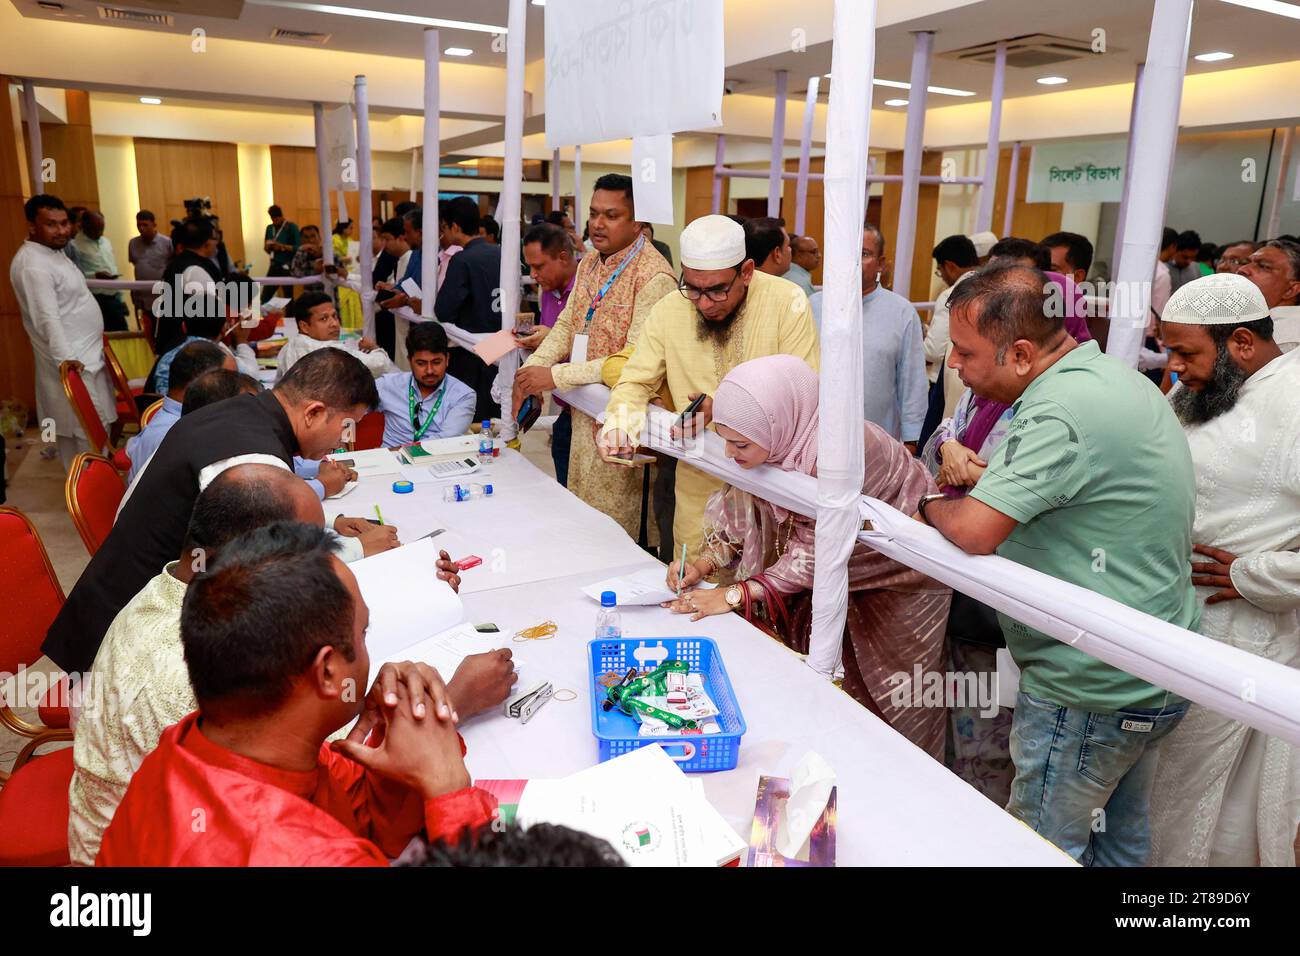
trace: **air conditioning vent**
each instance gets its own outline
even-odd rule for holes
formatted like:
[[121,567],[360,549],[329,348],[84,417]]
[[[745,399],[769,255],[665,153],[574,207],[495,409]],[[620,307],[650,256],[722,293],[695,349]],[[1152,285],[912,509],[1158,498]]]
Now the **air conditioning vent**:
[[173,17],[167,14],[140,11],[111,6],[99,5],[97,8],[100,19],[115,22],[159,26],[172,26],[174,22]]
[[332,34],[276,28],[271,32],[271,39],[320,45],[327,43]]
[[[1032,69],[1094,56],[1090,40],[1081,40],[1043,34],[1036,34],[1007,39],[1007,66]],[[992,64],[996,57],[996,41],[941,53],[941,57],[969,62]],[[1109,46],[1107,52],[1116,52],[1116,48]]]

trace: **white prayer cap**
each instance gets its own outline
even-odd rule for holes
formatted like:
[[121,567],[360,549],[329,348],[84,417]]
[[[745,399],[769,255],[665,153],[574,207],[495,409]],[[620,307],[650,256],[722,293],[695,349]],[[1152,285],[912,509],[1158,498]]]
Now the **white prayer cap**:
[[743,263],[746,259],[745,236],[744,228],[729,217],[721,215],[707,215],[696,219],[681,231],[679,242],[681,263],[683,267],[705,271],[729,269]]
[[1162,315],[1163,321],[1178,324],[1203,325],[1241,325],[1270,316],[1266,301],[1258,287],[1245,276],[1229,273],[1218,273],[1196,279],[1181,286],[1168,301]]
[[969,237],[974,245],[978,257],[982,258],[988,255],[993,247],[998,241],[997,235],[989,231],[983,231]]

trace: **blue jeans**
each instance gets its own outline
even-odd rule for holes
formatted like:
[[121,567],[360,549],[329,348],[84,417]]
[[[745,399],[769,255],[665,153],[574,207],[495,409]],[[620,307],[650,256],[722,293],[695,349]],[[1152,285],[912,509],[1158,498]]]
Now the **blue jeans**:
[[1009,744],[1015,772],[1007,811],[1086,866],[1146,866],[1150,855],[1149,801],[1158,755],[1158,743],[1183,717],[1190,703],[1183,701],[1155,709],[1128,709],[1111,714],[1093,713],[1056,704],[1021,691],[1018,696]]

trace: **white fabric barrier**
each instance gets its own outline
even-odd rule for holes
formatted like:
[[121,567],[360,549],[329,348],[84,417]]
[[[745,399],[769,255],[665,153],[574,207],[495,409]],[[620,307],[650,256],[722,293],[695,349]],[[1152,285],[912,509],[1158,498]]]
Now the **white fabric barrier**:
[[[91,279],[87,278],[86,283],[88,288],[95,289],[152,291],[159,280],[151,280]],[[327,279],[323,274],[305,277],[277,276],[245,277],[256,283],[276,285],[297,286],[323,283]]]
[[[1300,672],[1152,617],[1099,594],[997,556],[967,556],[936,532],[876,499],[861,497],[862,515],[872,526],[858,537],[873,548],[1098,659],[1256,729],[1300,746]],[[767,466],[745,471],[724,457],[722,439],[710,432],[686,447],[662,439],[675,415],[653,407],[644,445],[674,456],[780,506],[809,517],[816,517],[816,479]],[[582,411],[602,421],[609,390],[601,384],[555,393]]]

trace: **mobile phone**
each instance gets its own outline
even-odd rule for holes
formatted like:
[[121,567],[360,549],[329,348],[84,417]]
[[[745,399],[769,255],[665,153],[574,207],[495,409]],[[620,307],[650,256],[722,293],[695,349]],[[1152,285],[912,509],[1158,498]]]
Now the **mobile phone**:
[[688,405],[683,411],[679,419],[679,424],[684,425],[688,419],[694,415],[702,405],[707,397],[705,394],[701,394]]
[[517,424],[521,432],[527,432],[541,415],[541,406],[536,397],[530,395],[522,402],[517,418]]
[[355,459],[329,459],[338,465],[349,468],[355,468]]
[[499,633],[499,627],[493,623],[485,623],[481,624],[475,625],[476,632],[481,633]]

